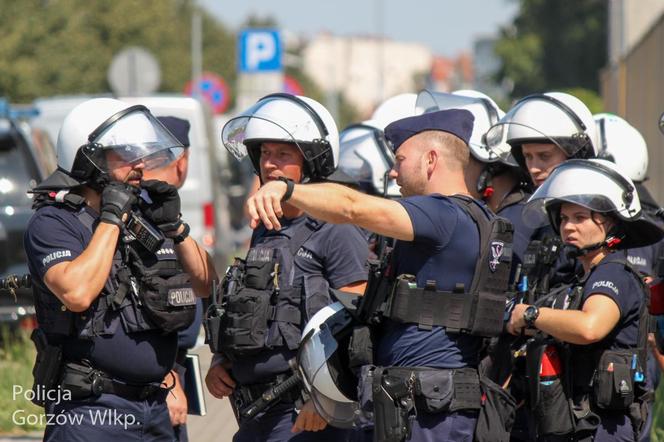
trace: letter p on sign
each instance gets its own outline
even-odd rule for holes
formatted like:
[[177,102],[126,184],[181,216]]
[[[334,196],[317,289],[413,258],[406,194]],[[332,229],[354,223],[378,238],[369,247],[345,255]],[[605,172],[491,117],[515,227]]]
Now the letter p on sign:
[[240,58],[238,65],[241,72],[261,72],[280,71],[282,68],[282,49],[279,31],[275,30],[257,29],[245,30],[240,33],[239,40],[239,49],[238,53]]

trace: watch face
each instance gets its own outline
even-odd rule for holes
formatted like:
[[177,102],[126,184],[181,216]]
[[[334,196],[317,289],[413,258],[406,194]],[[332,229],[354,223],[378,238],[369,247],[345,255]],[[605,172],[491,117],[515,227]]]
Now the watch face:
[[530,306],[525,309],[524,314],[524,319],[530,326],[537,319],[539,311],[538,311],[537,307],[533,306]]

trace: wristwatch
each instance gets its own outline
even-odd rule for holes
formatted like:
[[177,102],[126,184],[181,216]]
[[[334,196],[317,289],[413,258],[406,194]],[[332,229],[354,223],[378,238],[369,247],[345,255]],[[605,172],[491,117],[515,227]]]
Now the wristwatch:
[[523,318],[527,326],[527,327],[532,328],[539,315],[539,310],[537,306],[533,305],[529,305],[525,310],[523,314]]

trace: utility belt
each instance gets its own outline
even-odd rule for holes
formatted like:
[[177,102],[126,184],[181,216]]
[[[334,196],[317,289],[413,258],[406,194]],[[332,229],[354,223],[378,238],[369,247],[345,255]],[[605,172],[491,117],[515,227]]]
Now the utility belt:
[[421,367],[375,367],[363,382],[371,382],[371,389],[375,423],[374,441],[400,442],[409,438],[413,419],[419,413],[451,413],[462,410],[479,410],[481,405],[480,383],[477,369],[470,367],[455,369],[437,369]]
[[506,293],[495,293],[488,291],[478,291],[474,293],[467,293],[464,284],[458,284],[452,292],[436,290],[436,281],[427,281],[425,288],[418,288],[416,284],[415,275],[399,275],[392,288],[392,292],[388,299],[384,316],[396,321],[404,323],[416,323],[420,329],[431,330],[433,326],[445,327],[447,332],[458,333],[467,333],[477,336],[490,337],[499,335],[503,329],[503,322],[506,300]]
[[[266,382],[236,386],[231,395],[231,405],[239,424],[242,412],[252,405],[259,401],[265,392],[283,383],[292,376],[285,373],[277,375],[271,380]],[[279,399],[275,401],[267,409],[279,402],[290,403],[297,407],[303,403],[301,389],[295,388],[280,394]]]
[[163,388],[160,383],[134,384],[130,384],[118,381],[102,371],[94,368],[88,363],[84,362],[82,363],[68,362],[63,366],[60,386],[63,391],[70,391],[72,400],[78,400],[88,398],[92,396],[97,397],[103,393],[108,394],[112,394],[133,401],[157,398],[161,395],[165,398],[170,388]]

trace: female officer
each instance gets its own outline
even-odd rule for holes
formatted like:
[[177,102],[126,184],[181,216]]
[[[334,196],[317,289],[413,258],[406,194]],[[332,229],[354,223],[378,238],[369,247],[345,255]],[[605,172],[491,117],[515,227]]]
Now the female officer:
[[[639,416],[640,402],[639,391],[643,388],[644,380],[646,331],[640,318],[645,314],[644,286],[637,273],[633,271],[621,253],[613,254],[615,250],[644,246],[660,240],[664,233],[658,226],[641,216],[641,206],[632,181],[613,164],[604,160],[569,160],[556,168],[532,196],[524,212],[524,217],[532,220],[546,213],[552,226],[561,237],[566,249],[577,256],[585,271],[577,287],[567,289],[564,302],[555,302],[557,309],[521,304],[514,307],[507,330],[516,335],[526,328],[533,328],[553,338],[556,344],[557,356],[549,354],[549,341],[545,341],[539,354],[533,345],[528,347],[527,364],[536,365],[529,388],[535,416],[544,417],[544,422],[538,422],[538,437],[550,440],[552,435],[568,440],[578,440],[594,436],[594,440],[635,440],[644,416]],[[540,376],[545,374],[558,375],[562,389],[557,395],[549,391],[557,380]],[[551,367],[540,365],[545,347]],[[572,399],[573,407],[569,407],[568,397]]]

